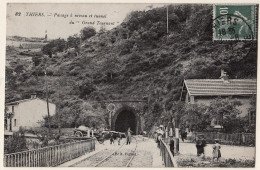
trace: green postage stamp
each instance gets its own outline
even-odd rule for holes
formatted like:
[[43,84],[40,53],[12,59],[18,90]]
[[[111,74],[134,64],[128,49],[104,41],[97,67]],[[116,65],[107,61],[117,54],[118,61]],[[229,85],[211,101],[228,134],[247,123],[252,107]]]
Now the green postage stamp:
[[257,17],[258,5],[225,5],[221,4],[217,5],[216,3],[213,8],[213,41],[216,40],[236,40],[234,41],[241,40],[256,40],[257,38]]

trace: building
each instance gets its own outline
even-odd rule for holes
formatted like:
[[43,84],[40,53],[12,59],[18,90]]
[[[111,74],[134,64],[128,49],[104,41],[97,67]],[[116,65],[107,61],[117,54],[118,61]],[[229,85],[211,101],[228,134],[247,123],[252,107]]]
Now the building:
[[[44,117],[48,115],[47,110],[47,103],[46,101],[36,97],[36,95],[32,95],[30,99],[21,100],[9,103],[6,103],[6,110],[7,114],[4,121],[5,127],[5,131],[18,131],[20,126],[21,127],[27,128],[30,127],[39,127],[41,126],[40,122],[42,121]],[[49,111],[50,115],[54,115],[56,111],[56,105],[52,103],[49,103]]]
[[[181,101],[185,101],[186,103],[197,104],[204,104],[209,106],[211,102],[218,97],[228,97],[232,100],[237,100],[241,102],[241,104],[238,108],[241,112],[240,117],[249,116],[249,123],[255,122],[255,112],[251,112],[248,110],[251,106],[250,102],[253,96],[256,95],[257,89],[257,79],[229,79],[225,72],[222,69],[220,79],[190,79],[184,80],[181,96]],[[213,123],[212,127],[213,126],[219,125],[219,123]]]

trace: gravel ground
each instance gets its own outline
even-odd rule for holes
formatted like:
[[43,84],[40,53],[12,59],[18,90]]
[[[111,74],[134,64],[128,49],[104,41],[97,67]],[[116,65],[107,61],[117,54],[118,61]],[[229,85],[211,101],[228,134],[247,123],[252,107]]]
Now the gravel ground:
[[[221,158],[226,159],[234,159],[251,160],[255,160],[255,147],[237,146],[225,145],[221,145]],[[194,143],[180,143],[179,148],[180,146],[180,153],[185,155],[196,156],[196,147]],[[205,146],[205,156],[210,157],[212,157],[212,150],[213,152],[212,146],[214,145],[210,144],[207,144],[206,148]]]
[[133,159],[129,166],[130,167],[152,167],[153,158],[151,152],[149,152],[142,150],[138,150],[135,157]]
[[136,154],[135,149],[134,143],[133,145],[127,145],[123,146],[120,150],[115,153],[105,161],[98,166],[99,167],[126,167],[127,164],[130,160],[132,156]]
[[153,139],[151,139],[144,137],[139,137],[137,138],[138,144],[136,154],[136,155],[133,159],[130,165],[130,167],[164,167],[161,160],[162,160],[159,149],[158,149],[156,144]]
[[100,161],[106,157],[104,156],[108,156],[111,152],[112,153],[113,150],[104,150],[102,151],[101,151],[90,157],[84,160],[79,163],[78,162],[75,166],[74,164],[74,167],[93,167]]

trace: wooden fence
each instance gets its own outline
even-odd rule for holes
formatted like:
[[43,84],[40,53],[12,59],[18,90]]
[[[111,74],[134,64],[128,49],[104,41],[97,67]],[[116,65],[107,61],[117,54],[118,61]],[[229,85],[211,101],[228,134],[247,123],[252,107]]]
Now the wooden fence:
[[20,152],[9,154],[5,154],[4,157],[4,166],[7,167],[53,167],[83,155],[88,152],[95,150],[95,142],[92,138],[88,140],[80,141],[76,142],[63,144],[49,147],[42,148],[34,150]]
[[194,140],[196,135],[200,134],[204,136],[209,143],[214,143],[215,138],[216,139],[219,139],[221,142],[221,144],[236,145],[240,145],[255,146],[255,134],[249,133],[235,133],[231,134],[216,132],[195,132],[193,136],[190,139],[191,141]]
[[165,167],[177,167],[177,163],[176,163],[172,154],[168,146],[167,145],[163,140],[162,138],[160,141],[160,155],[162,156],[162,160],[164,163]]

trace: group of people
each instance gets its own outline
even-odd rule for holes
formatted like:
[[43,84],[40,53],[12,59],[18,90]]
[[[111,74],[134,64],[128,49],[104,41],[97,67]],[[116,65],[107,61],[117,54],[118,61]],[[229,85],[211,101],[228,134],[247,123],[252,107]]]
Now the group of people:
[[[119,132],[118,134],[119,134],[117,137],[113,134],[115,133],[110,133],[110,144],[114,144],[114,140],[117,139],[118,143],[119,146],[120,144],[121,139],[122,141],[122,136]],[[133,133],[130,129],[129,127],[126,133],[125,132],[127,143],[126,141],[127,146],[129,144],[130,146],[131,141],[131,137],[132,135],[131,134]]]
[[[204,137],[205,136],[199,135],[195,137],[195,144],[197,151],[197,156],[200,156],[205,157],[205,153],[206,141]],[[218,162],[221,156],[221,153],[220,148],[221,150],[220,142],[217,138],[215,141],[215,144],[211,147],[213,147],[212,155],[213,159],[213,161],[217,160]],[[158,148],[160,148],[160,144],[161,144],[160,140],[165,137],[164,127],[161,125],[162,126],[158,127],[154,133],[154,137],[157,144]],[[169,137],[168,143],[173,156],[174,156],[174,152],[175,142],[173,136],[173,134],[172,133]],[[187,132],[183,130],[182,130],[180,134],[182,140],[183,142],[186,138],[187,140]]]
[[[197,152],[197,156],[200,156],[205,157],[205,149],[204,149],[206,145],[206,139],[205,141],[204,137],[196,136],[195,141]],[[220,152],[221,147],[220,142],[218,139],[215,139],[215,144],[211,147],[213,148],[212,155],[213,161],[217,160],[218,162],[221,155],[221,150]]]
[[[160,125],[154,133],[154,137],[157,144],[157,147],[160,148],[160,143],[161,145],[160,140],[163,138],[165,138],[165,133],[163,125]],[[169,144],[170,150],[173,156],[174,156],[174,143],[173,134],[170,134],[169,137]]]

